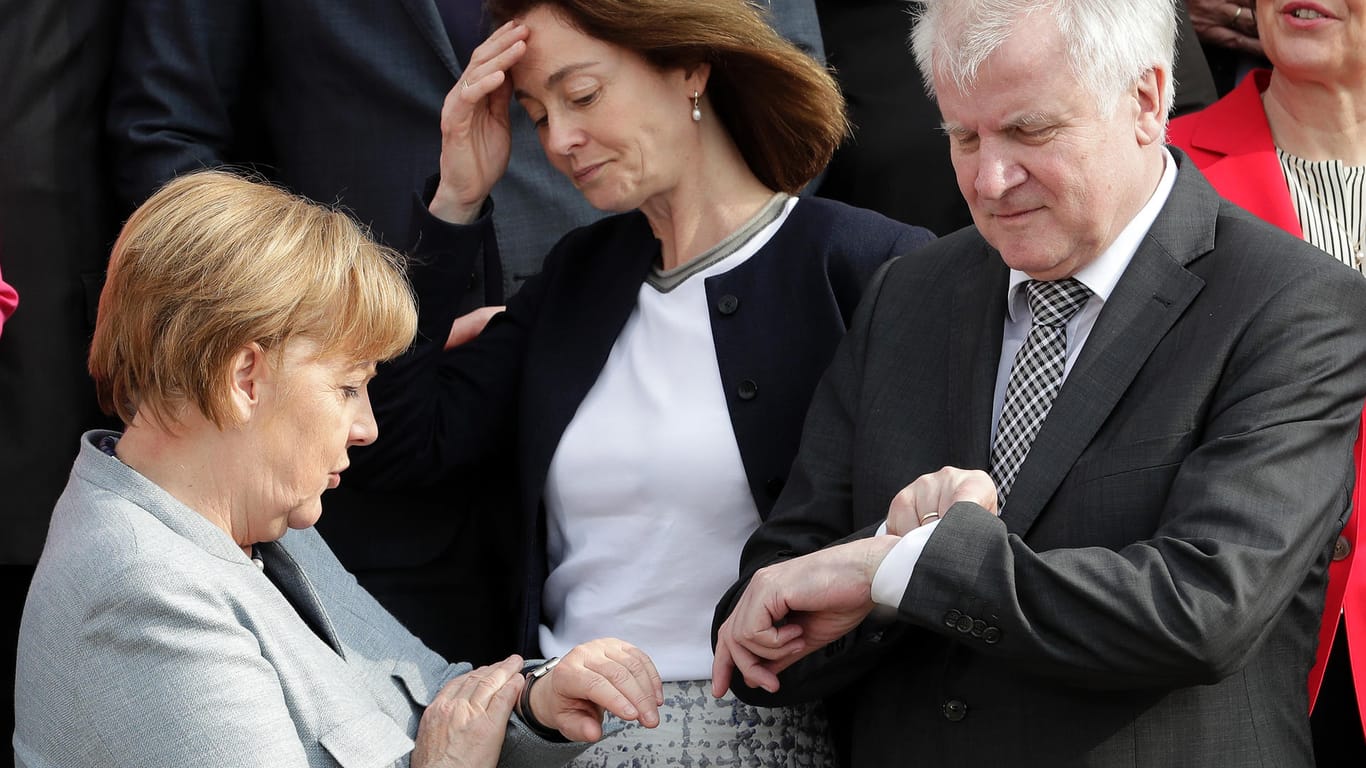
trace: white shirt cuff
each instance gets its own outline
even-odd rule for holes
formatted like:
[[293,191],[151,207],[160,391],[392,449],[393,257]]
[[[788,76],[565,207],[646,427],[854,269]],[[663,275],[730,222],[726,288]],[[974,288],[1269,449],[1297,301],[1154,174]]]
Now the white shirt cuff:
[[[876,571],[871,590],[873,600],[876,604],[893,608],[899,607],[915,567],[932,532],[939,523],[937,519],[908,532],[887,554]],[[886,535],[886,523],[878,528],[878,535]]]

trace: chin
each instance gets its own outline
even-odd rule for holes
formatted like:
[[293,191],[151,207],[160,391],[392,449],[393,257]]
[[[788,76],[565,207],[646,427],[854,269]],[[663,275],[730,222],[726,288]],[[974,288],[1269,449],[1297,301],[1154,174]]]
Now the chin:
[[586,201],[595,209],[603,212],[615,214],[627,212],[636,209],[640,205],[629,202],[617,197],[611,197],[591,195],[585,195]]
[[288,517],[287,522],[288,528],[298,530],[310,528],[318,522],[322,515],[322,510],[320,498],[293,510]]

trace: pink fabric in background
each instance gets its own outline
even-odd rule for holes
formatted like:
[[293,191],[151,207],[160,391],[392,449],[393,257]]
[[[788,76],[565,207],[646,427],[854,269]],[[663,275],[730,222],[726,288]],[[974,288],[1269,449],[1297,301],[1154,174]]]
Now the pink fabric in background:
[[13,313],[18,304],[18,296],[15,290],[8,284],[4,282],[2,275],[0,275],[0,333],[2,333],[5,320]]

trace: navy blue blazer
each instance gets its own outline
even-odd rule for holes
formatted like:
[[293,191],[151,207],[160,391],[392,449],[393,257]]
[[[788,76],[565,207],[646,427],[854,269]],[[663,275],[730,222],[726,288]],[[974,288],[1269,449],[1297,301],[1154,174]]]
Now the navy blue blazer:
[[[636,302],[638,291],[659,254],[659,245],[641,212],[618,215],[570,232],[551,250],[542,273],[529,281],[475,341],[447,353],[441,350],[455,313],[451,299],[469,262],[496,247],[489,206],[478,221],[467,227],[444,225],[420,210],[422,236],[411,273],[421,306],[419,340],[409,354],[383,367],[370,389],[381,437],[373,446],[353,451],[353,473],[364,482],[382,487],[430,483],[458,472],[475,479],[488,461],[516,461],[524,591],[520,615],[524,651],[533,650],[540,617],[540,591],[546,574],[542,494],[549,464],[566,426],[593,385]],[[807,405],[875,269],[889,259],[931,241],[929,231],[833,201],[803,198],[770,241],[741,266],[705,280],[719,367],[740,453],[758,511],[765,518],[784,485],[796,452]]]

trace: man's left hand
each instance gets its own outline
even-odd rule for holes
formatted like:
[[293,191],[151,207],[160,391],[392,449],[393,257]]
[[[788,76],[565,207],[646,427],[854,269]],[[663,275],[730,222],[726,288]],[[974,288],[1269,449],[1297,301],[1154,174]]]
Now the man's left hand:
[[887,522],[887,533],[899,536],[942,517],[953,504],[964,501],[975,503],[993,514],[998,514],[998,490],[990,475],[980,470],[967,470],[950,467],[945,467],[937,471],[920,476],[896,495],[889,506]]
[[842,636],[858,625],[873,609],[871,585],[879,564],[899,539],[894,536],[879,536],[841,544],[761,569],[753,577],[730,616],[719,628],[713,670],[713,694],[720,698],[730,687],[732,669],[738,668],[747,685],[775,693],[779,688],[778,674],[796,662]]

